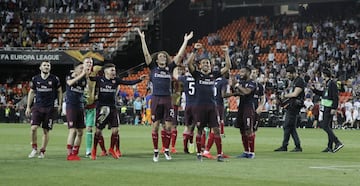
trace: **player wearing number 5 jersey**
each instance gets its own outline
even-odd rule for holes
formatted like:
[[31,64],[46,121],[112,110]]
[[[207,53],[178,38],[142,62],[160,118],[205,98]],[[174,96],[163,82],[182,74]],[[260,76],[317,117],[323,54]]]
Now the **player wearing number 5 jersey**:
[[[189,153],[194,150],[193,140],[195,124],[195,114],[194,105],[196,100],[195,99],[195,79],[189,74],[185,74],[183,75],[178,72],[178,68],[175,68],[173,75],[174,79],[178,80],[179,81],[183,84],[183,90],[185,94],[185,100],[186,102],[184,115],[185,119],[185,126],[183,134],[184,153]],[[189,146],[188,148],[188,144],[189,142]]]
[[197,59],[198,67],[197,69],[194,63],[195,63],[195,54],[198,49],[202,47],[201,43],[196,43],[194,50],[189,59],[188,66],[190,72],[195,80],[195,94],[196,98],[195,102],[196,118],[196,124],[198,131],[196,138],[197,148],[197,156],[198,160],[202,161],[201,148],[201,137],[203,130],[206,126],[210,128],[214,131],[214,138],[217,149],[217,159],[219,162],[223,162],[221,138],[220,135],[219,124],[217,118],[216,104],[214,95],[215,83],[216,78],[220,77],[227,72],[230,68],[230,58],[228,52],[228,46],[222,46],[221,48],[225,54],[225,59],[226,65],[219,71],[212,71],[210,59],[207,55],[202,55]]

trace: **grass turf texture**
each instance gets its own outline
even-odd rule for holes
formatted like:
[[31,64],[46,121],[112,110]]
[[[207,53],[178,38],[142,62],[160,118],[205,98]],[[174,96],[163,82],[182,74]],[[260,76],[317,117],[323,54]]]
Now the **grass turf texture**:
[[[63,125],[56,125],[50,136],[50,140],[47,150],[45,159],[30,159],[26,156],[31,152],[30,139],[30,126],[22,124],[0,124],[0,185],[12,186],[39,185],[47,186],[52,185],[207,185],[264,185],[268,186],[291,185],[312,185],[316,186],[339,185],[360,185],[360,149],[359,138],[360,130],[336,130],[335,132],[346,146],[337,153],[320,153],[327,145],[327,135],[320,129],[298,129],[303,149],[303,153],[279,152],[272,152],[281,144],[282,136],[282,129],[276,128],[262,128],[257,132],[256,143],[256,159],[239,159],[233,158],[243,151],[241,140],[238,130],[230,127],[225,128],[226,136],[223,140],[223,151],[232,157],[223,163],[206,159],[202,162],[197,162],[195,154],[189,155],[182,153],[182,126],[178,126],[177,154],[172,154],[173,160],[167,162],[162,154],[158,163],[152,163],[151,127],[121,125],[120,130],[120,140],[123,157],[117,160],[113,159],[111,156],[101,157],[94,161],[84,157],[85,142],[84,137],[80,153],[82,160],[77,162],[66,161],[66,151],[67,127]],[[110,131],[104,130],[105,145],[108,149]],[[38,143],[41,143],[41,130],[38,130]],[[294,147],[292,139],[288,148],[290,150]],[[211,152],[215,155],[215,143]],[[161,148],[161,139],[158,144]]]

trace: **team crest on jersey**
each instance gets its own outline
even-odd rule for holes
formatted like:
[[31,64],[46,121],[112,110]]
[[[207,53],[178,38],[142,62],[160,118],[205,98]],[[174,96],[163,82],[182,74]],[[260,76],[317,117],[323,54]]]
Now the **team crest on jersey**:
[[50,85],[52,85],[52,82],[50,81],[47,83]]
[[215,76],[211,75],[210,74],[210,78],[213,78]]
[[166,69],[168,72],[169,68],[170,67],[165,67],[165,71]]
[[115,84],[117,82],[114,80],[112,80],[112,83]]

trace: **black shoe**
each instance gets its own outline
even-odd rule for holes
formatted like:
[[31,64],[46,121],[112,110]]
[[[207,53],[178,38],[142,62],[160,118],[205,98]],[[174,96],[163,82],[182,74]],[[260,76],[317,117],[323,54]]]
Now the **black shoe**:
[[326,148],[322,151],[321,152],[333,153],[333,150],[327,147],[328,148]]
[[285,147],[280,147],[274,150],[276,152],[283,152],[287,151],[287,148]]
[[302,148],[301,147],[297,147],[292,150],[289,152],[302,152]]
[[224,159],[222,155],[218,155],[217,157],[217,161],[220,162],[224,162]]
[[197,155],[197,160],[201,162],[203,161],[202,156],[199,152]]
[[343,145],[345,144],[339,143],[337,145],[336,143],[334,150],[333,151],[334,153],[338,151],[345,146]]
[[189,150],[186,148],[185,147],[184,152],[185,154],[189,154]]

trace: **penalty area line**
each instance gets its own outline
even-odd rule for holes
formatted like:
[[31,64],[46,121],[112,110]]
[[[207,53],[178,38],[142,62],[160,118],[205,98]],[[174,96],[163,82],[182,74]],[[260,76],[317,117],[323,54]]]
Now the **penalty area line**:
[[338,170],[342,171],[347,170],[355,170],[360,168],[360,165],[341,165],[337,166],[336,165],[332,166],[312,166],[308,168],[312,169],[316,169],[331,170]]

